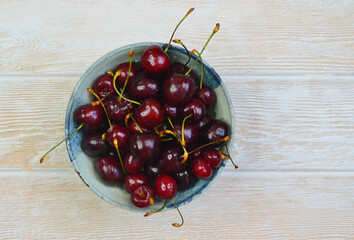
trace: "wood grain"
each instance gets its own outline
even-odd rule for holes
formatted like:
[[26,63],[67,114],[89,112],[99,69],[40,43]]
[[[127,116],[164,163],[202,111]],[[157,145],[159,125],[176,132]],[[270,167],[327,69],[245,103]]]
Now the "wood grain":
[[12,185],[0,195],[0,238],[64,239],[68,238],[79,239],[87,238],[128,239],[142,238],[147,239],[219,239],[222,235],[223,239],[325,239],[333,238],[350,239],[354,237],[353,220],[354,196],[353,173],[342,174],[326,172],[309,173],[229,172],[224,172],[214,185],[197,200],[181,208],[185,218],[185,226],[179,229],[174,228],[169,224],[180,221],[177,211],[167,211],[145,219],[141,213],[130,212],[110,205],[92,193],[73,171],[37,171],[28,173],[0,172],[0,185],[3,190],[5,185]]
[[[354,82],[352,77],[312,76],[222,76],[229,90],[234,106],[234,111],[236,115],[236,139],[233,153],[242,170],[279,170],[283,169],[302,170],[354,170],[354,97],[353,93]],[[5,168],[20,168],[24,170],[29,170],[33,168],[72,168],[64,145],[50,155],[46,160],[45,164],[39,165],[38,160],[44,152],[64,137],[64,120],[67,103],[72,91],[79,77],[63,76],[58,77],[50,76],[1,76],[0,81],[0,99],[2,106],[0,128],[0,167]]]
[[177,33],[176,38],[181,38],[190,49],[202,47],[217,22],[221,23],[220,32],[216,34],[204,55],[204,59],[220,73],[251,72],[310,72],[315,71],[354,72],[354,5],[353,1],[322,0],[276,1],[249,0],[233,1],[183,1],[178,4],[174,2],[157,0],[153,1],[116,1],[112,0],[98,1],[51,1],[49,6],[38,0],[18,2],[9,0],[0,2],[0,72],[9,74],[30,73],[48,73],[52,74],[73,73],[82,74],[93,62],[106,53],[121,46],[135,42],[154,41],[167,42],[175,25],[190,7],[197,7]]

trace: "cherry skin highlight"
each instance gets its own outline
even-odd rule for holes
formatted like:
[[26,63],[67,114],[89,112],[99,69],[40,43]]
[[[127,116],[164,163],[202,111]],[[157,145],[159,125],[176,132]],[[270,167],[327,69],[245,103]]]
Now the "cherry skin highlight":
[[194,94],[195,92],[195,83],[193,79],[187,76],[181,74],[173,73],[166,77],[164,82],[162,92],[163,90],[163,95],[166,101],[171,104],[178,105],[184,104],[188,102]]
[[177,183],[174,178],[167,174],[163,174],[165,173],[161,174],[156,178],[154,186],[155,191],[158,196],[163,199],[171,199],[176,195],[177,189]]
[[202,154],[203,159],[205,159],[213,168],[217,168],[221,165],[222,161],[222,160],[219,154],[219,150],[218,152],[216,149],[205,149]]
[[98,170],[98,172],[102,180],[106,183],[112,185],[116,185],[123,181],[124,175],[122,170],[118,159],[113,157],[104,157],[97,160],[96,166]]
[[134,114],[135,118],[139,125],[141,125],[144,127],[152,129],[156,126],[162,123],[165,117],[164,111],[162,107],[158,101],[154,99],[151,98],[146,100],[135,110]]
[[154,73],[154,74],[166,72],[165,71],[169,68],[170,64],[170,59],[168,55],[160,46],[156,45],[152,45],[152,46],[147,47],[142,54],[141,59],[141,65],[144,70],[149,73]]
[[81,123],[85,126],[86,126],[91,130],[97,129],[102,126],[101,125],[103,121],[104,117],[104,112],[101,106],[97,105],[98,106],[91,106],[91,104],[87,104],[80,107],[75,111],[74,116],[77,122]]
[[129,173],[135,173],[139,172],[142,168],[144,164],[143,162],[138,159],[129,151],[125,154],[124,161],[124,166],[125,170]]
[[191,165],[191,169],[194,175],[199,178],[202,179],[208,179],[212,176],[213,172],[213,170],[210,164],[202,158],[200,157],[196,157],[198,158],[193,159]]
[[134,173],[127,175],[124,181],[125,190],[129,193],[132,193],[138,186],[142,185],[146,185],[148,184],[148,180],[147,176],[143,173],[139,172],[140,173]]
[[129,139],[129,131],[123,126],[119,124],[116,124],[112,125],[112,128],[108,128],[108,129],[106,133],[106,137],[107,141],[111,146],[115,147],[114,142],[115,139],[117,139],[118,143],[118,149],[120,149],[128,147]]

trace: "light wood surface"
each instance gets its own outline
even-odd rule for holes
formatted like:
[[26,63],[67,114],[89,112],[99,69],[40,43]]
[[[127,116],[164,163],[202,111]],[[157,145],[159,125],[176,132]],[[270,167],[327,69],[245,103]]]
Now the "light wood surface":
[[[0,3],[0,239],[65,239],[69,238],[156,239],[354,239],[354,1],[321,0],[275,1],[250,0],[230,1],[112,1],[15,1],[5,0]],[[196,7],[195,11],[181,26],[176,35],[190,48],[201,48],[216,23],[220,22],[221,28],[205,51],[204,58],[218,72],[229,89],[236,116],[236,139],[232,153],[240,167],[236,172],[230,164],[212,187],[198,199],[181,208],[186,220],[184,228],[176,229],[169,224],[180,220],[176,211],[170,211],[146,218],[140,214],[113,207],[98,197],[88,189],[75,173],[63,145],[49,156],[41,166],[38,161],[42,154],[64,136],[64,120],[66,107],[72,91],[83,72],[96,60],[107,52],[126,44],[145,41],[167,42],[176,23],[190,7]]]

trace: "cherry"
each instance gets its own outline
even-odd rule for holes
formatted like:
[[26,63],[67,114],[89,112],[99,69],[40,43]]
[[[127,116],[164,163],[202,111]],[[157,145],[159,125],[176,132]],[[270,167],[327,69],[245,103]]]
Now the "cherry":
[[195,83],[193,79],[187,76],[181,74],[173,73],[166,77],[163,86],[163,94],[166,101],[171,104],[179,105],[187,103],[191,98],[194,94],[195,90]]
[[162,106],[165,112],[165,115],[171,119],[174,120],[178,118],[179,114],[179,112],[177,106],[171,104],[165,103],[163,103]]
[[155,191],[158,196],[163,199],[171,199],[176,195],[177,189],[177,183],[175,179],[169,175],[167,174],[162,173],[156,178],[154,186]]
[[200,148],[199,150],[199,147],[202,146],[198,144],[196,147],[196,150],[193,150],[190,154],[189,152],[188,158],[193,159],[197,157],[201,156],[202,150],[204,149]]
[[158,135],[151,133],[136,133],[131,136],[130,141],[130,150],[133,155],[142,161],[146,162],[150,162],[157,158],[160,153],[160,151],[161,143],[159,138]]
[[[189,122],[185,122],[184,127],[184,134],[185,146],[188,150],[192,149],[199,139],[199,131],[197,127],[194,123]],[[179,121],[175,123],[174,126],[180,138],[182,138],[182,122]]]
[[160,156],[158,163],[159,168],[164,172],[168,173],[172,173],[177,171],[181,169],[182,167],[182,165],[180,163],[181,160],[180,157],[182,154],[181,148],[173,145],[164,148]]
[[130,88],[131,96],[137,99],[156,98],[159,96],[160,91],[160,87],[157,80],[154,79],[145,72],[140,72],[133,80]]
[[203,159],[205,159],[213,168],[217,168],[221,165],[222,161],[221,157],[220,156],[219,151],[215,149],[205,149],[202,154]]
[[194,175],[199,178],[203,179],[207,179],[211,177],[213,173],[213,170],[211,166],[207,161],[200,157],[196,157],[198,158],[193,159],[191,165],[191,169]]
[[141,129],[143,133],[149,133],[152,132],[148,129],[141,126],[138,126],[140,127],[140,131],[139,129],[137,125],[138,124],[133,121],[130,121],[128,124],[128,128],[130,132],[135,133],[140,133],[140,132]]
[[201,102],[204,103],[204,104],[207,109],[213,106],[216,101],[216,95],[214,91],[210,88],[205,86],[203,86],[197,93],[198,100],[199,98]]
[[97,160],[96,167],[97,165],[98,172],[102,180],[106,183],[111,185],[115,185],[119,183],[123,180],[123,172],[119,163],[119,160],[113,157],[107,156],[109,157],[103,157]]
[[134,115],[138,124],[151,129],[158,125],[162,123],[165,117],[163,108],[157,100],[151,98],[146,100],[135,110]]
[[174,174],[175,179],[178,184],[178,189],[180,190],[184,190],[189,188],[193,186],[197,179],[196,178],[193,174],[190,169],[186,168],[179,171]]
[[156,163],[148,163],[150,164],[146,164],[144,168],[145,172],[147,175],[149,179],[154,181],[158,175],[159,175],[164,172],[162,172],[162,171]]
[[129,131],[123,126],[119,124],[113,124],[111,128],[108,128],[107,132],[106,133],[106,138],[108,142],[111,146],[116,147],[114,142],[115,138],[118,142],[117,143],[117,147],[120,149],[125,148],[128,146],[129,138]]
[[210,123],[211,123],[212,119],[208,113],[206,113],[204,117],[198,122],[196,124],[198,128],[201,131],[199,132],[206,130],[204,129],[208,128]]
[[[127,76],[129,68],[129,62],[125,62],[118,65],[116,71],[121,71],[121,73],[117,78],[122,87],[124,85],[127,78]],[[139,70],[138,66],[136,63],[132,63],[131,69],[128,80],[127,86],[130,87],[131,82],[135,75],[136,76],[138,74]]]
[[[180,63],[176,62],[176,63],[171,64],[171,66],[167,73],[168,75],[173,73],[184,74],[182,75],[186,74],[189,69],[189,68],[184,65]],[[192,71],[190,72],[189,72],[187,76],[193,79],[195,79],[195,75],[193,71]]]
[[146,185],[148,184],[148,180],[147,176],[143,173],[139,172],[140,173],[132,173],[126,176],[125,180],[124,181],[124,185],[125,189],[128,193],[132,193],[138,186],[142,185]]
[[132,153],[128,151],[125,155],[124,160],[124,166],[126,171],[130,173],[134,173],[138,172],[142,169],[143,165],[143,162],[136,158]]
[[97,132],[93,132],[83,136],[82,140],[81,141],[81,147],[84,152],[88,155],[92,157],[96,157],[105,155],[107,153],[108,149],[108,148],[105,142],[102,140],[101,133]]
[[188,102],[188,103],[184,105],[181,112],[183,117],[185,117],[191,114],[191,117],[192,121],[197,122],[198,122],[204,117],[206,113],[206,109],[204,105],[199,99],[195,98],[194,98]]
[[[119,97],[120,96],[116,95],[107,100],[104,104],[107,110],[108,116],[113,120],[120,122],[124,120],[126,115],[129,113],[129,110],[132,105],[133,104],[123,99],[119,99]],[[127,98],[128,98],[128,95],[125,93],[122,95]]]
[[113,76],[106,74],[105,74],[101,76],[94,82],[93,89],[94,91],[101,99],[104,98],[106,99],[114,95],[115,91],[113,85]]
[[[203,137],[206,142],[213,142],[221,140],[227,136],[228,136],[228,128],[227,124],[219,120],[213,120],[208,128],[204,133],[203,131]],[[217,142],[219,143],[215,143],[214,146],[219,146],[223,143],[221,142]]]
[[162,73],[166,71],[169,68],[170,64],[170,59],[168,55],[160,46],[156,45],[152,45],[152,46],[147,47],[143,52],[141,56],[141,65],[144,70],[149,73]]
[[131,202],[135,207],[142,208],[150,206],[150,205],[154,204],[155,192],[153,188],[151,186],[147,185],[141,185],[137,187],[131,195]]
[[76,121],[83,124],[83,126],[87,126],[89,130],[93,130],[99,128],[102,124],[104,117],[104,112],[101,106],[100,105],[94,106],[91,105],[91,104],[87,104],[82,106],[77,109],[76,110],[74,114]]

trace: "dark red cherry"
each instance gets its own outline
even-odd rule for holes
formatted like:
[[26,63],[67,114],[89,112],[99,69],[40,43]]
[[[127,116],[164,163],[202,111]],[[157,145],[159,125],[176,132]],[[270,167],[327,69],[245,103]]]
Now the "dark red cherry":
[[[119,101],[119,97],[120,96],[116,95],[110,98],[105,102],[105,106],[110,119],[119,122],[124,121],[124,120],[126,116],[129,112],[130,106],[133,104],[127,101],[125,101],[122,97]],[[127,94],[123,94],[123,96],[128,98],[129,97]]]
[[106,133],[106,138],[108,142],[111,146],[115,147],[114,142],[115,139],[117,139],[118,143],[118,149],[124,148],[128,147],[129,139],[129,131],[123,126],[119,124],[116,124],[112,125],[112,128],[108,128],[108,129]]
[[139,159],[145,162],[150,162],[154,160],[159,156],[160,152],[161,144],[160,139],[158,135],[154,133],[136,133],[131,136],[130,141],[130,149],[132,154]]
[[[108,146],[107,156],[111,156],[117,158],[118,158],[117,150],[111,146],[110,145],[106,145]],[[121,157],[123,160],[128,150],[126,149],[128,148],[120,148],[119,151]]]
[[[133,121],[130,121],[128,124],[129,131],[133,133],[140,133],[140,131],[137,125],[138,124]],[[143,133],[149,133],[152,132],[148,129],[141,126],[139,126]]]
[[158,175],[159,175],[164,172],[162,172],[162,171],[156,163],[150,163],[145,165],[144,170],[150,180],[154,181]]
[[155,191],[158,196],[163,199],[171,199],[176,195],[177,189],[177,183],[174,178],[167,174],[163,174],[165,173],[161,174],[156,178],[154,186]]
[[91,130],[97,129],[98,128],[102,125],[104,117],[104,113],[103,108],[99,105],[95,106],[91,106],[91,104],[87,104],[82,106],[77,109],[76,110],[74,114],[76,121],[83,124],[89,128]]
[[162,106],[165,112],[165,115],[173,120],[177,119],[179,117],[179,113],[178,109],[176,105],[169,104],[167,103],[163,103]]
[[180,164],[181,158],[179,157],[183,155],[181,148],[173,145],[172,146],[168,146],[163,149],[159,159],[158,164],[159,168],[164,172],[168,173],[172,173],[178,171],[184,166]]
[[159,96],[160,92],[160,87],[158,81],[154,79],[149,75],[145,72],[140,72],[133,80],[130,89],[131,96],[136,99],[144,99],[142,100],[149,98],[156,98]]
[[198,128],[200,131],[201,132],[208,128],[210,123],[211,123],[212,119],[208,113],[206,113],[204,117],[198,122],[196,124]]
[[151,205],[151,200],[154,200],[155,196],[155,192],[153,188],[151,186],[147,185],[141,185],[137,187],[131,195],[131,202],[134,206],[139,208],[143,208],[147,207]]
[[[192,150],[194,151],[188,155],[189,160],[190,159],[193,159],[197,157],[201,156],[201,155],[203,148],[199,149],[198,149],[197,148],[203,145],[200,144],[197,144]],[[198,150],[194,150],[196,149],[197,149]]]
[[98,132],[94,132],[83,136],[81,142],[81,147],[84,152],[88,155],[92,157],[96,157],[105,155],[106,154],[108,149],[108,145],[102,140],[102,134]]
[[162,73],[166,71],[169,68],[170,64],[170,59],[168,55],[160,46],[156,45],[152,45],[152,46],[147,47],[144,51],[141,56],[141,65],[144,70],[149,73]]
[[[189,150],[193,149],[193,148],[198,141],[199,139],[199,131],[196,125],[193,123],[186,121],[184,125],[184,137],[186,145],[186,149]],[[182,137],[182,123],[183,122],[179,121],[174,124],[174,125],[177,132],[180,137]]]
[[106,183],[111,185],[115,185],[119,183],[123,180],[124,176],[121,166],[119,162],[118,158],[116,158],[108,156],[109,157],[103,157],[99,159],[98,160],[96,164],[98,172],[102,180]]
[[214,91],[211,88],[204,86],[203,85],[202,89],[201,89],[197,92],[197,96],[200,101],[204,103],[204,104],[207,109],[213,106],[216,101],[216,95]]
[[101,98],[105,98],[106,99],[114,95],[115,94],[115,90],[113,86],[113,78],[111,75],[105,74],[104,74],[97,79],[94,84],[93,87],[94,92]]
[[135,118],[139,125],[151,129],[158,125],[162,123],[165,117],[163,108],[157,100],[151,98],[146,100],[135,110],[134,114]]
[[193,98],[193,99],[183,106],[181,113],[182,113],[182,117],[187,117],[185,116],[191,115],[191,118],[193,122],[199,122],[204,117],[206,113],[206,109],[204,105],[199,99],[195,98]]
[[[117,71],[121,70],[122,71],[120,75],[117,78],[121,86],[124,86],[128,73],[129,67],[129,62],[124,62],[126,63],[122,63],[117,66]],[[138,74],[139,70],[138,66],[136,63],[132,63],[131,71],[129,75],[127,86],[129,89],[132,79]]]
[[[228,136],[228,128],[227,124],[219,120],[213,120],[207,130],[203,132],[202,136],[207,143],[212,142],[214,142],[222,139]],[[215,143],[214,146],[219,146],[224,142],[219,142],[221,143]]]
[[138,159],[129,151],[125,154],[124,161],[124,166],[125,170],[129,173],[135,173],[139,172],[142,168],[143,166],[143,162]]
[[189,188],[193,186],[197,179],[193,174],[189,168],[187,168],[179,171],[174,174],[174,177],[178,185],[178,189],[180,190],[184,190]]
[[163,86],[163,95],[166,101],[171,104],[178,105],[184,104],[188,102],[194,94],[195,90],[195,83],[193,79],[189,77],[182,74],[172,73],[166,77]]
[[211,177],[213,173],[213,170],[211,166],[207,161],[200,157],[196,157],[198,158],[193,159],[191,165],[191,169],[194,175],[199,178],[203,179],[207,179]]
[[138,186],[143,185],[149,185],[147,176],[143,173],[139,172],[140,173],[132,173],[126,176],[125,180],[124,181],[124,185],[125,189],[128,193],[132,193]]
[[219,154],[219,153],[220,152],[215,149],[205,149],[202,154],[202,158],[208,162],[213,168],[217,168],[221,165],[222,161],[222,160]]
[[[176,63],[171,64],[171,66],[167,74],[167,75],[173,73],[177,73],[185,75],[189,69],[189,68],[184,65],[180,63],[176,62]],[[187,76],[193,79],[195,79],[195,75],[193,71],[190,71],[190,72]]]

